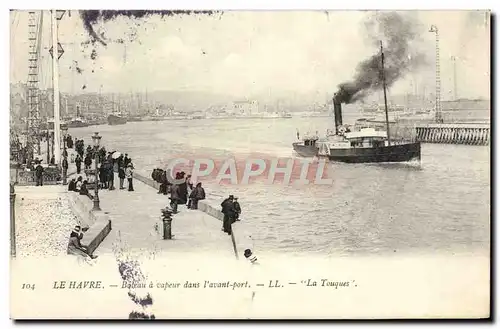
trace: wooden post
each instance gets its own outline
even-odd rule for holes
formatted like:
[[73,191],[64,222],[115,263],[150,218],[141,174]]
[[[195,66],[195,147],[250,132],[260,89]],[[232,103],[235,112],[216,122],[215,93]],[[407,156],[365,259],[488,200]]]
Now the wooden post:
[[233,231],[232,224],[230,224],[231,234],[231,238],[232,242],[235,255],[236,259],[239,259],[237,249],[235,238]]
[[161,209],[162,216],[163,230],[163,238],[164,240],[168,240],[172,239],[171,223],[172,221],[172,212],[167,209]]
[[172,235],[171,226],[172,219],[171,217],[169,218],[164,218],[163,221],[163,239],[169,240],[172,239]]

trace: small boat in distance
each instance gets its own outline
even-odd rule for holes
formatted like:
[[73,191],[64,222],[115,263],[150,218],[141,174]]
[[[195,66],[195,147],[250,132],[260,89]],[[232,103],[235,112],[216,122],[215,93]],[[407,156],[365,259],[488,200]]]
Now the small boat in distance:
[[77,105],[76,108],[76,116],[74,117],[66,123],[69,128],[73,128],[86,127],[90,126],[90,123],[82,118],[80,109],[80,105]]
[[318,149],[316,143],[320,137],[316,136],[305,136],[302,140],[301,142],[296,142],[292,144],[293,146],[294,151],[299,155],[303,157],[313,157],[317,155],[318,153]]
[[109,126],[110,125],[117,125],[126,124],[128,119],[119,112],[115,112],[111,114],[107,118]]
[[72,119],[66,123],[68,128],[72,128],[87,127],[91,124],[82,118],[78,117]]

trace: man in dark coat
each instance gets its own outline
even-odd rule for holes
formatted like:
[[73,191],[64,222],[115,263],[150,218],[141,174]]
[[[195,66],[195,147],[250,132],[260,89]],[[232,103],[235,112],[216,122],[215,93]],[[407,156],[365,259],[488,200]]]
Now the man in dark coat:
[[161,184],[160,189],[164,195],[168,194],[169,190],[169,186],[171,186],[172,185],[167,175],[170,175],[170,172],[164,171],[162,171],[161,174],[160,178]]
[[241,209],[240,205],[238,201],[238,197],[237,199],[235,196],[233,206],[234,206],[235,214],[235,220],[238,221],[240,220],[239,217],[241,213]]
[[106,163],[107,169],[107,175],[109,190],[113,190],[115,189],[114,184],[114,172],[113,159],[111,158],[111,154],[110,154]]
[[231,195],[221,203],[222,211],[224,215],[223,222],[223,231],[229,235],[233,234],[232,233],[231,225],[234,221],[234,214],[235,212],[233,203],[234,199],[233,195]]
[[79,153],[76,157],[75,161],[76,167],[76,172],[79,176],[81,169],[82,171],[82,158],[80,158],[80,154]]
[[80,196],[81,195],[85,195],[91,199],[92,201],[93,197],[89,192],[87,186],[88,183],[87,180],[84,180],[79,191]]
[[62,163],[63,172],[64,171],[65,171],[67,175],[68,163],[67,159],[68,158],[64,157]]
[[192,191],[190,195],[190,209],[198,209],[198,201],[200,200],[204,200],[205,198],[205,192],[202,186],[202,184],[200,181]]
[[118,173],[120,184],[120,189],[124,189],[124,188],[125,170],[123,154],[122,156],[121,154],[117,160],[118,169]]
[[93,154],[92,155],[93,151],[91,145],[88,145],[86,150],[86,154],[88,154],[91,158]]
[[105,164],[101,164],[99,168],[99,180],[101,184],[101,188],[108,188],[107,169]]
[[75,178],[72,178],[68,185],[68,191],[75,191],[76,187],[76,182]]
[[165,171],[162,169],[155,169],[156,171],[154,174],[154,180],[159,183],[160,183],[158,194],[164,194],[164,195],[168,194],[168,187],[170,184],[170,183],[167,179],[166,171]]
[[43,175],[44,169],[42,165],[41,165],[39,161],[37,165],[35,168],[35,174],[36,182],[36,186],[43,186]]
[[68,134],[67,138],[66,139],[67,147],[71,149],[73,148],[73,141],[72,136]]
[[84,145],[83,140],[79,140],[77,146],[76,144],[77,152],[80,156],[81,157],[83,158],[84,156]]
[[183,205],[187,204],[188,194],[187,184],[185,181],[178,185],[178,192],[179,200],[179,204]]
[[98,155],[101,163],[104,163],[107,151],[106,153],[106,150],[104,146],[98,151]]
[[124,161],[124,167],[127,167],[131,160],[130,159],[128,156],[128,154],[125,154]]
[[90,155],[90,154],[87,153],[87,154],[84,160],[85,169],[90,169],[92,163],[92,159]]
[[176,213],[178,212],[177,210],[179,202],[179,187],[177,184],[173,184],[175,185],[172,185],[170,193],[170,201],[171,199],[170,206],[174,212],[172,213]]

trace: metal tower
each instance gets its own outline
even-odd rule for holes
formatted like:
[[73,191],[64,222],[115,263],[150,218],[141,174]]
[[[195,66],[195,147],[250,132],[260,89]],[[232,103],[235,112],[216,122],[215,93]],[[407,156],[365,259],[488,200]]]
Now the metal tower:
[[28,34],[29,48],[28,65],[27,98],[28,102],[27,137],[27,141],[28,161],[32,160],[35,146],[37,147],[37,152],[40,153],[40,123],[39,100],[39,63],[41,27],[43,22],[43,12],[29,11],[28,28]]
[[453,63],[453,100],[457,100],[458,99],[457,84],[457,76],[456,63],[457,57],[455,56],[451,56],[451,59]]
[[435,58],[436,80],[436,90],[435,94],[436,99],[435,112],[435,119],[437,123],[442,123],[443,121],[441,110],[441,90],[440,67],[440,60],[439,37],[439,33],[438,29],[436,25],[431,25],[429,32],[435,33],[435,39],[436,53]]

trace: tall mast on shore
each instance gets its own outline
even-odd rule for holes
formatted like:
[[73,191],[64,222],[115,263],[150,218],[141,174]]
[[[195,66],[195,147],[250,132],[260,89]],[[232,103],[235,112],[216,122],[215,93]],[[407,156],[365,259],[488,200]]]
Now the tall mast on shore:
[[428,32],[435,33],[435,68],[436,74],[435,72],[436,78],[435,76],[436,81],[435,83],[436,87],[435,96],[435,121],[438,123],[442,123],[443,121],[441,110],[441,89],[440,66],[440,58],[439,35],[439,31],[437,25],[432,25]]
[[39,86],[39,61],[41,45],[41,30],[43,22],[43,10],[38,13],[34,11],[30,11],[28,21],[28,39],[29,43],[28,64],[28,78],[27,89],[28,107],[27,130],[27,141],[28,161],[32,160],[35,146],[37,147],[37,153],[40,153],[40,121]]
[[383,46],[382,41],[380,41],[381,61],[381,75],[383,87],[384,99],[385,112],[386,122],[386,127],[387,133],[388,143],[389,147],[391,145],[390,130],[389,120],[388,113],[387,97],[386,84],[385,76],[384,57]]
[[60,146],[60,102],[59,79],[59,65],[58,61],[59,55],[58,28],[58,14],[56,10],[51,10],[52,36],[52,51],[53,86],[53,94],[54,116],[54,142],[53,140],[55,164],[60,164],[61,153]]

